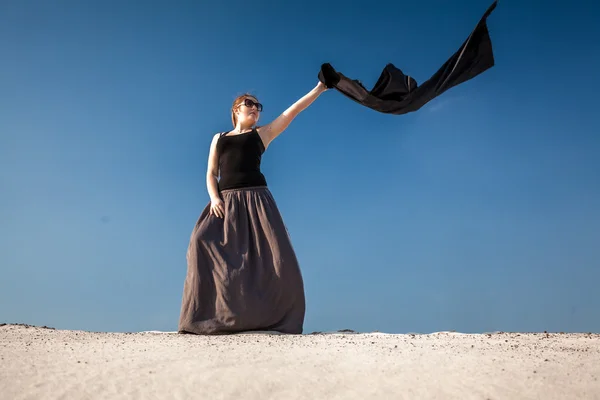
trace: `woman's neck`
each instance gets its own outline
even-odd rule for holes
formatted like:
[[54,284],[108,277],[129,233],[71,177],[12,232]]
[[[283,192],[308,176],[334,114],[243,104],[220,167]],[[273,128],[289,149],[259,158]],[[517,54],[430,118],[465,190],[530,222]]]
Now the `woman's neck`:
[[250,127],[237,125],[234,129],[233,132],[238,133],[245,133],[252,130],[253,128],[251,125]]

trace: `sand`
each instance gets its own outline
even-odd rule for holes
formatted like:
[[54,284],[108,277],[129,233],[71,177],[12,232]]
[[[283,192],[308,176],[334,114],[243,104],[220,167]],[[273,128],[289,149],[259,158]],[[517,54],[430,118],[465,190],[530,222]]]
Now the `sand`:
[[8,324],[0,327],[0,398],[9,400],[32,399],[366,399],[600,399],[600,334],[520,333],[466,334],[446,332],[427,334],[334,333],[297,335],[247,334],[224,336],[201,336],[154,332],[126,333],[97,333]]

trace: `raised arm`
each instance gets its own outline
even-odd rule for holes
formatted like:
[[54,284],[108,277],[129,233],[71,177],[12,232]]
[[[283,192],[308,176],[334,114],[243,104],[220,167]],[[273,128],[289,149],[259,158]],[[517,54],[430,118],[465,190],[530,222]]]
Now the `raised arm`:
[[309,92],[293,104],[280,115],[270,123],[257,129],[257,130],[263,141],[266,148],[270,143],[273,140],[286,129],[294,118],[316,100],[320,94],[327,90],[327,88],[321,81]]

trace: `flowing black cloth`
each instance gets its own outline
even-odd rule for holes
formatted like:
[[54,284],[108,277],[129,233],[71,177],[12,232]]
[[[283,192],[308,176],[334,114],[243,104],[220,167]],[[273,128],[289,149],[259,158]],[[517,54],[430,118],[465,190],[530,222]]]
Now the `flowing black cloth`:
[[495,8],[497,4],[495,0],[485,13],[469,36],[461,46],[442,66],[431,78],[419,86],[414,78],[405,74],[391,63],[386,65],[374,87],[369,91],[357,80],[349,78],[337,71],[328,62],[322,65],[317,78],[329,88],[334,88],[356,102],[379,112],[398,115],[419,110],[422,106],[451,88],[473,78],[494,66],[494,58],[492,45],[487,25],[487,18]]

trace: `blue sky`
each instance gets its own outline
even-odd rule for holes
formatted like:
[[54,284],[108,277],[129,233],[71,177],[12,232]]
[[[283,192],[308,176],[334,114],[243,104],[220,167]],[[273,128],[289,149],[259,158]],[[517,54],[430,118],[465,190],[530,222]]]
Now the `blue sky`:
[[[208,148],[214,132],[230,129],[229,107],[234,96],[250,90],[266,105],[260,122],[267,122],[316,85],[319,68],[324,61],[370,88],[388,61],[423,83],[462,44],[492,0],[471,0],[453,4],[443,0],[387,1],[306,2],[297,10],[279,1],[155,2],[3,1],[0,10],[0,322],[43,324],[59,328],[105,331],[176,330],[186,265],[185,257],[190,231],[208,199],[204,178]],[[600,54],[597,50],[599,7],[587,2],[565,3],[501,1],[488,20],[497,66],[442,95],[417,112],[401,116],[384,115],[360,106],[332,90],[325,93],[272,144],[263,159],[263,170],[291,233],[305,279],[307,302],[305,332],[342,329],[395,332],[466,331],[600,331],[600,147],[598,109]]]

